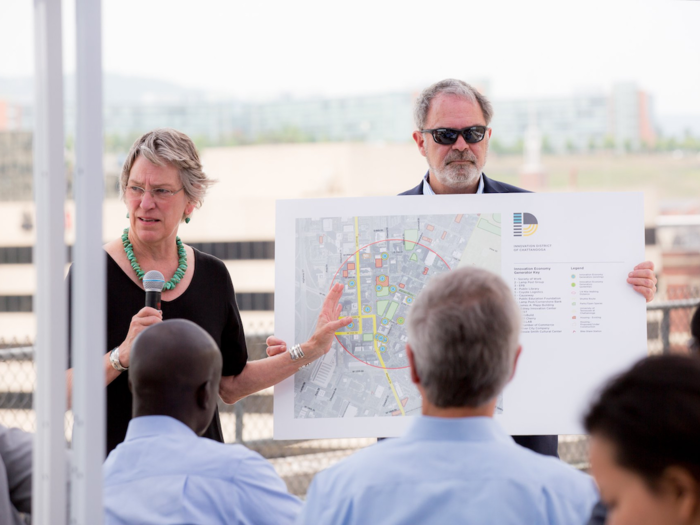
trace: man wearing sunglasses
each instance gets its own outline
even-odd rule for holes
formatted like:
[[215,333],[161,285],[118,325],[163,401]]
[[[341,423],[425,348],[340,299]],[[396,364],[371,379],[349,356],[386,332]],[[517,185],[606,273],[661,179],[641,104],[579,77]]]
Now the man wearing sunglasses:
[[417,186],[400,195],[466,194],[526,192],[526,190],[490,179],[482,173],[487,157],[488,145],[492,130],[488,126],[494,112],[489,100],[464,81],[447,79],[426,88],[417,99],[414,112],[414,119],[418,129],[412,134],[420,152],[427,159],[429,170]]
[[[515,193],[528,191],[512,185],[490,179],[483,172],[488,152],[488,145],[492,130],[488,126],[493,115],[493,109],[489,100],[470,85],[460,80],[446,79],[426,88],[419,96],[415,104],[414,117],[417,130],[412,134],[420,152],[427,159],[429,170],[418,185],[399,195],[479,194],[486,193]],[[653,262],[647,261],[636,266],[629,274],[627,280],[648,302],[653,299],[656,289],[656,280]],[[539,453],[558,457],[558,436],[515,436],[515,442]]]

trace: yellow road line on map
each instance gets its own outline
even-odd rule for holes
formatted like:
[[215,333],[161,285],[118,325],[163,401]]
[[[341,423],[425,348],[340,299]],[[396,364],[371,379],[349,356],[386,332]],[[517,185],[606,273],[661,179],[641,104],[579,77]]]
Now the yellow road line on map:
[[[358,319],[373,319],[373,320],[376,326],[376,317],[373,313],[372,315],[354,316],[352,316],[353,320]],[[345,331],[338,331],[334,333],[337,335],[360,335],[364,332],[360,331],[349,332]],[[344,316],[340,316],[339,319],[340,319]],[[359,321],[358,324],[360,324]]]
[[[372,318],[373,324],[373,334],[375,335],[374,344],[375,351],[384,370],[387,380],[395,398],[402,415],[405,416],[405,412],[392,381],[387,370],[377,344],[376,336],[377,332],[376,321],[376,315],[363,316],[359,315],[359,322],[360,332],[353,333],[339,332],[344,335],[357,335],[363,332],[362,327],[362,319],[367,318]],[[362,312],[360,281],[359,230],[358,217],[355,217],[356,260],[356,278],[358,297],[358,313]]]
[[[386,377],[402,415],[405,416],[405,412],[403,406],[396,390],[390,377],[380,352],[377,341],[375,336],[374,343],[375,351],[383,368],[385,372]],[[376,336],[376,332],[377,334],[376,325],[376,317],[373,321],[373,331]]]

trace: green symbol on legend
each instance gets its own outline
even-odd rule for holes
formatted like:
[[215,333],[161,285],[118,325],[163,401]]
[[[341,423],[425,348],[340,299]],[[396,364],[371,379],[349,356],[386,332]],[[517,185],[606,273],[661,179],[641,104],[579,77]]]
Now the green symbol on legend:
[[577,285],[575,283],[571,283],[571,286],[574,287]]

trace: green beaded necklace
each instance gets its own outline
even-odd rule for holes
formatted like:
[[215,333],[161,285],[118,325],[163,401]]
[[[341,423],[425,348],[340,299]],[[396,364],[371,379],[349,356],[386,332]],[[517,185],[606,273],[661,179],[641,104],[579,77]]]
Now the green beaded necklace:
[[[177,235],[176,242],[179,260],[178,261],[178,268],[173,276],[164,286],[163,290],[171,290],[175,288],[184,275],[187,269],[187,256],[182,242]],[[133,251],[133,247],[128,237],[129,228],[125,228],[121,237],[125,252],[132,267],[140,280],[142,280],[145,274],[138,263]]]

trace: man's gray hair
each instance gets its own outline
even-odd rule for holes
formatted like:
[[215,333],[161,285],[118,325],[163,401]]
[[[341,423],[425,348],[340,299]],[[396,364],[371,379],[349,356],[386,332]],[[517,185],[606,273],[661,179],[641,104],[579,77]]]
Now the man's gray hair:
[[408,341],[414,355],[414,365],[428,401],[438,407],[479,407],[492,400],[502,391],[511,376],[519,340],[520,322],[519,309],[511,292],[502,278],[486,270],[470,267],[455,270],[433,278],[418,296],[410,312],[408,322]]
[[142,155],[153,164],[162,165],[169,164],[177,168],[182,186],[189,202],[194,203],[197,208],[201,207],[207,188],[217,181],[208,178],[203,171],[201,162],[194,143],[186,134],[171,128],[159,128],[146,133],[134,142],[124,163],[120,178],[120,192],[123,200],[128,183],[130,172],[138,156]]
[[485,123],[488,127],[493,115],[493,108],[491,102],[471,85],[463,81],[455,79],[445,79],[430,86],[422,91],[416,101],[414,111],[414,120],[418,130],[424,129],[426,119],[429,109],[431,101],[437,96],[441,94],[455,95],[466,99],[474,103],[478,103],[485,119]]

